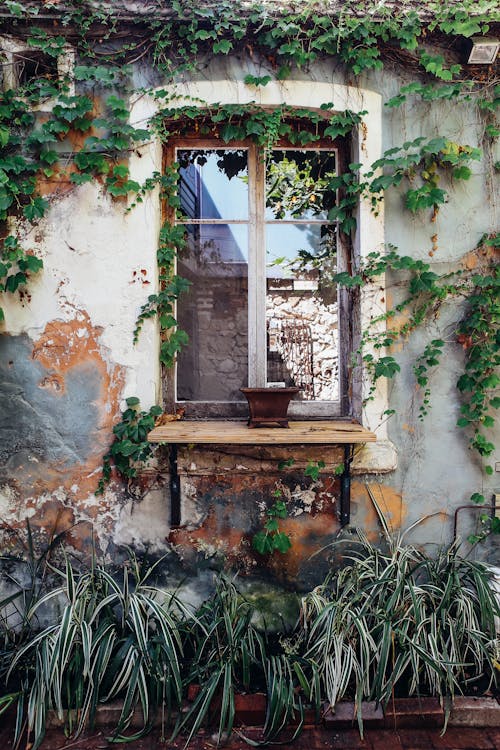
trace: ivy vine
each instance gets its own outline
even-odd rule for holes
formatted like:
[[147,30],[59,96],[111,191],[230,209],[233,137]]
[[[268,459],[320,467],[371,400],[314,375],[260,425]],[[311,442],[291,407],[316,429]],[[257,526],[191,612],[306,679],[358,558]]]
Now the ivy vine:
[[[66,53],[68,30],[79,59],[71,74],[57,78],[39,74],[18,88],[0,94],[0,221],[4,222],[0,252],[0,295],[29,294],[30,280],[43,269],[43,261],[22,246],[20,225],[34,225],[46,214],[51,201],[40,190],[40,180],[51,181],[55,193],[59,185],[98,181],[113,199],[127,199],[129,211],[156,187],[173,210],[178,209],[176,167],[154,174],[142,185],[129,177],[129,154],[154,135],[165,143],[189,122],[201,135],[217,134],[225,143],[250,139],[266,150],[282,139],[301,147],[325,138],[348,137],[365,113],[333,112],[333,103],[325,103],[319,111],[282,106],[270,110],[254,105],[208,105],[202,102],[176,107],[169,89],[154,89],[160,112],[143,128],[131,126],[129,108],[133,63],[147,56],[168,83],[183,71],[197,70],[206,56],[224,57],[234,51],[265,62],[264,74],[247,74],[245,85],[264,88],[272,80],[284,81],[297,68],[306,69],[320,59],[334,56],[355,76],[382,68],[387,61],[411,65],[419,79],[405,85],[385,104],[389,109],[417,100],[474,101],[484,124],[484,137],[491,142],[500,135],[496,114],[500,98],[500,86],[491,68],[463,70],[458,59],[464,40],[487,34],[497,17],[495,3],[483,0],[450,5],[429,1],[418,12],[370,3],[345,2],[338,14],[327,12],[323,2],[313,0],[302,8],[222,0],[214,6],[178,0],[149,18],[73,0],[60,9],[49,3],[43,13],[57,24],[37,22],[37,6],[6,0],[7,30],[25,39],[27,47],[54,61]],[[401,368],[389,349],[438,312],[445,301],[456,297],[463,305],[464,315],[456,330],[456,341],[464,350],[464,370],[456,384],[463,398],[458,426],[470,431],[470,446],[486,459],[495,449],[486,432],[494,425],[494,411],[500,404],[497,396],[499,355],[498,310],[499,272],[494,263],[486,260],[479,270],[437,274],[430,263],[412,259],[390,247],[385,255],[371,254],[363,267],[335,275],[333,281],[344,287],[360,287],[386,272],[406,275],[407,297],[377,319],[363,333],[359,355],[374,385],[379,377],[393,378]],[[482,157],[478,148],[439,136],[432,139],[416,138],[388,151],[361,177],[357,163],[330,181],[329,189],[338,190],[339,200],[329,216],[348,237],[355,228],[355,214],[360,199],[367,198],[375,212],[388,189],[404,187],[404,207],[413,213],[429,210],[431,221],[449,197],[454,182],[471,178],[472,163]],[[158,252],[159,290],[147,298],[138,314],[134,343],[147,319],[157,316],[162,332],[160,359],[168,367],[187,340],[175,321],[175,302],[189,284],[175,274],[175,259],[185,242],[182,228],[166,221],[160,232]],[[135,475],[134,461],[148,459],[144,435],[158,411],[140,412],[133,397],[114,431],[115,441],[105,459],[103,483],[111,477],[111,462],[128,479]],[[419,416],[424,419],[431,405],[430,381],[447,343],[434,337],[415,360],[412,371],[422,394]],[[499,249],[498,234],[487,233],[476,251],[488,258],[488,249]],[[126,38],[116,33],[125,24],[134,29]],[[383,334],[375,330],[382,319],[387,324]],[[394,322],[404,311],[407,320],[398,326]]]

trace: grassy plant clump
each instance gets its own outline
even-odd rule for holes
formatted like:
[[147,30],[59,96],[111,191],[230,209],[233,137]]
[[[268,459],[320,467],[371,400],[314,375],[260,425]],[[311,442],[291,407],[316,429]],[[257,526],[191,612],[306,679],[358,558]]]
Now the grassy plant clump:
[[115,732],[115,739],[122,739],[136,707],[141,707],[144,727],[134,737],[151,728],[156,708],[161,705],[170,709],[179,705],[182,698],[180,618],[187,614],[178,601],[148,583],[153,567],[144,573],[134,557],[124,566],[121,580],[117,581],[103,566],[93,563],[90,569],[76,573],[68,559],[64,570],[59,571],[62,583],[38,599],[27,613],[27,620],[34,623],[38,614],[49,604],[61,612],[54,622],[33,635],[12,659],[7,677],[17,681],[22,690],[18,703],[17,741],[26,720],[28,736],[33,733],[33,750],[39,747],[44,735],[48,710],[55,710],[59,718],[66,720],[68,730],[77,737],[88,722],[92,727],[98,705],[120,697],[122,708]]
[[195,617],[188,623],[189,629],[186,645],[187,665],[185,683],[199,685],[199,691],[188,711],[178,722],[174,735],[186,730],[189,742],[214,711],[218,714],[218,740],[231,733],[235,717],[235,696],[237,692],[249,693],[261,689],[267,692],[267,710],[263,734],[265,741],[273,740],[293,721],[300,731],[304,718],[302,695],[310,699],[314,691],[300,666],[300,657],[286,653],[279,642],[275,642],[254,624],[254,610],[250,603],[239,593],[233,581],[223,576],[218,581],[213,596],[206,600],[197,611]]
[[[235,720],[236,693],[266,692],[267,711],[261,742],[283,741],[286,728],[293,726],[294,737],[301,731],[306,706],[318,710],[325,699],[334,707],[344,696],[355,700],[362,732],[362,700],[374,700],[385,706],[393,696],[430,695],[442,698],[448,713],[457,692],[485,691],[495,684],[500,642],[496,639],[495,618],[500,616],[500,606],[491,587],[491,574],[485,565],[463,558],[455,545],[443,549],[434,557],[387,535],[385,548],[379,549],[360,534],[358,544],[344,556],[344,567],[333,571],[323,583],[303,598],[301,616],[291,633],[269,633],[256,625],[255,608],[240,594],[233,580],[221,575],[212,594],[194,612],[185,608],[177,598],[150,584],[155,566],[143,569],[133,557],[118,578],[93,560],[89,569],[78,571],[67,561],[64,570],[52,569],[62,580],[58,586],[31,599],[23,620],[23,639],[14,650],[14,638],[5,631],[4,672],[0,697],[0,712],[17,701],[16,741],[26,729],[34,750],[41,745],[50,709],[66,722],[67,732],[76,737],[94,721],[99,704],[118,700],[122,710],[112,736],[115,741],[131,740],[149,731],[158,708],[172,721],[172,738],[184,733],[187,743],[215,717],[219,741],[231,733]],[[198,685],[196,695],[185,711],[179,709],[190,685]],[[134,733],[129,729],[134,710],[142,712],[142,727]],[[52,620],[45,628],[38,623],[46,619],[49,606]]]
[[430,558],[414,546],[402,544],[400,540],[391,540],[386,550],[378,549],[361,535],[359,549],[349,555],[347,565],[334,573],[320,586],[304,598],[302,615],[306,658],[314,659],[317,664],[322,693],[333,707],[346,694],[356,698],[357,709],[365,698],[386,705],[393,695],[430,695],[449,699],[444,705],[450,705],[455,694],[469,690],[478,682],[484,689],[495,682],[494,654],[496,645],[495,618],[499,613],[499,605],[490,586],[491,574],[485,565],[463,558],[455,545],[442,549],[435,558]]

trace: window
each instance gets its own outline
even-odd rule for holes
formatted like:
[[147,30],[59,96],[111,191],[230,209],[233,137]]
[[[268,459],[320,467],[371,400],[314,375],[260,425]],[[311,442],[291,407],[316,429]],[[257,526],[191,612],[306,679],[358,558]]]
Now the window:
[[31,83],[41,78],[48,79],[57,80],[58,76],[58,68],[57,59],[41,52],[30,50],[26,50],[13,55],[14,78],[16,79],[19,86]]
[[174,222],[185,227],[186,247],[177,260],[177,273],[190,281],[190,289],[178,300],[177,319],[180,327],[188,333],[189,343],[178,357],[175,382],[176,402],[192,417],[245,415],[247,408],[240,387],[297,386],[302,389],[289,410],[294,417],[347,415],[346,372],[342,331],[349,323],[348,310],[330,276],[345,265],[346,259],[336,223],[328,219],[329,210],[336,204],[337,193],[329,188],[330,179],[340,171],[339,150],[333,143],[307,148],[281,145],[265,155],[253,144],[224,145],[216,141],[177,142],[170,155],[179,165],[179,188],[180,208]]
[[[24,85],[32,83],[41,78],[61,81],[65,78],[70,76],[74,67],[75,59],[74,49],[69,45],[65,45],[64,54],[55,57],[42,51],[29,48],[19,40],[8,37],[0,37],[0,49],[3,60],[3,78],[2,85],[4,90],[17,88]],[[67,95],[74,95],[74,84],[71,80],[67,85]],[[56,100],[50,100],[53,104]],[[48,106],[46,101],[44,108]]]

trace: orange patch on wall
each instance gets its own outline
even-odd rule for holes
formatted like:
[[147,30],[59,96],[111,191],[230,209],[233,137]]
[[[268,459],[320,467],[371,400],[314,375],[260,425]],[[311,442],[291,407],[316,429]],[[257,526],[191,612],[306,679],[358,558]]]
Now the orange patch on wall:
[[173,545],[181,556],[190,555],[195,551],[208,554],[222,553],[229,566],[236,565],[241,569],[250,569],[253,565],[253,560],[249,556],[250,546],[245,544],[245,536],[242,531],[233,527],[231,521],[231,506],[226,507],[222,521],[215,511],[215,507],[211,505],[202,524],[194,530],[182,527],[172,529],[167,539],[169,543]]
[[[378,542],[380,538],[381,526],[378,515],[364,483],[353,481],[351,487],[351,498],[352,524],[364,530],[370,541]],[[382,484],[370,484],[370,489],[385,519],[390,530],[396,532],[404,527],[407,510],[402,500],[402,495],[393,488]]]
[[104,358],[99,341],[103,329],[93,326],[86,311],[81,311],[75,319],[68,321],[51,321],[33,347],[32,357],[47,369],[48,373],[40,380],[39,388],[51,388],[57,396],[64,397],[66,376],[77,366],[90,366],[99,376],[100,389],[98,398],[92,406],[98,410],[98,421],[95,432],[92,436],[92,448],[84,463],[75,463],[72,467],[44,466],[43,476],[36,479],[35,484],[38,492],[46,492],[61,486],[68,489],[77,484],[76,496],[85,497],[96,489],[99,470],[102,464],[102,457],[108,447],[111,438],[113,425],[120,412],[119,403],[124,382],[124,371],[120,366],[108,363]]
[[319,553],[330,545],[331,541],[328,537],[337,533],[340,527],[335,510],[334,502],[329,507],[316,515],[303,513],[296,517],[283,519],[280,523],[280,530],[289,535],[292,547],[283,555],[276,551],[270,559],[268,564],[278,579],[293,582],[299,574],[301,566],[312,558],[311,556]]
[[53,538],[62,533],[70,530],[73,526],[75,522],[75,517],[73,509],[63,506],[57,499],[51,499],[39,504],[32,500],[26,503],[28,508],[37,508],[37,513],[30,518],[30,528],[37,529],[45,531],[49,536]]
[[52,175],[48,177],[41,172],[38,172],[37,179],[37,193],[42,196],[55,195],[60,195],[68,192],[74,189],[75,185],[70,179],[71,174],[79,172],[74,164],[70,163],[62,168],[61,165],[56,164],[51,168],[54,170]]
[[48,548],[48,545],[57,541],[63,548],[68,545],[83,553],[91,553],[94,541],[92,533],[92,525],[90,521],[76,521],[74,509],[65,505],[57,499],[53,497],[42,501],[29,500],[26,504],[27,508],[36,508],[37,513],[30,517],[29,522],[31,532],[38,538],[37,542],[39,549]]
[[[249,476],[237,474],[231,477],[231,491],[233,498],[223,505],[209,504],[207,514],[200,525],[193,529],[182,527],[172,529],[167,539],[183,558],[192,558],[195,552],[209,556],[218,553],[224,555],[226,564],[230,567],[237,567],[242,573],[253,573],[258,567],[270,569],[275,578],[286,583],[293,583],[304,564],[310,563],[311,556],[319,552],[330,544],[332,536],[340,529],[336,511],[336,497],[339,491],[338,480],[322,476],[322,488],[317,491],[315,500],[309,510],[279,520],[279,529],[289,535],[293,547],[284,554],[275,551],[272,555],[261,556],[252,549],[252,535],[263,527],[265,516],[260,517],[261,526],[256,525],[251,534],[235,527],[234,507],[245,500],[238,498],[238,494],[249,488]],[[260,482],[264,494],[265,483]],[[218,477],[212,477],[215,483]]]
[[464,255],[461,262],[464,268],[468,270],[476,270],[479,266],[490,264],[492,260],[500,263],[500,248],[484,243],[483,244]]

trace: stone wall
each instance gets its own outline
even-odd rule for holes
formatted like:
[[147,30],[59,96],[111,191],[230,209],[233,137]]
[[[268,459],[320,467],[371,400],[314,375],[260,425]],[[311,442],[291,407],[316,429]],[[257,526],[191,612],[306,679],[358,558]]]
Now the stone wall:
[[[14,295],[5,304],[6,318],[0,343],[3,414],[0,423],[0,507],[5,546],[13,529],[21,534],[28,519],[42,547],[54,533],[66,531],[69,544],[85,553],[93,543],[107,560],[124,558],[127,545],[156,556],[165,555],[164,570],[176,583],[182,580],[193,600],[210,582],[211,571],[226,564],[256,582],[268,581],[287,590],[320,582],[332,554],[329,547],[338,531],[338,452],[303,446],[292,451],[295,464],[284,474],[277,469],[282,451],[183,449],[179,458],[181,482],[181,528],[170,528],[169,458],[163,448],[133,488],[115,477],[102,496],[95,496],[102,460],[112,440],[112,429],[127,396],[139,396],[144,409],[163,400],[158,354],[160,337],[154,321],[147,321],[137,346],[131,343],[138,310],[157,285],[156,251],[161,217],[160,195],[154,192],[127,214],[125,204],[105,194],[98,182],[58,191],[47,217],[33,230],[19,226],[23,242],[44,260],[44,270],[30,285],[30,298]],[[452,304],[396,352],[402,372],[387,388],[382,384],[363,412],[363,422],[379,435],[379,444],[357,450],[352,497],[352,524],[378,541],[380,526],[365,484],[369,484],[394,531],[413,526],[407,541],[435,545],[452,541],[456,511],[478,489],[489,499],[498,484],[498,473],[488,478],[468,448],[468,436],[456,428],[460,404],[455,384],[464,353],[454,334],[461,311]],[[251,101],[257,96],[272,106],[274,96],[306,106],[332,101],[337,109],[369,110],[357,138],[360,155],[368,160],[377,145],[384,150],[421,134],[432,138],[445,127],[451,137],[474,146],[481,138],[472,104],[417,103],[394,112],[380,105],[412,79],[412,72],[365,75],[359,87],[352,87],[342,69],[319,64],[308,72],[294,72],[295,79],[270,85],[257,94],[242,82],[247,73],[261,74],[260,62],[235,57],[207,65],[202,80],[185,86],[195,98],[202,83],[215,100]],[[458,267],[461,257],[475,246],[481,235],[495,226],[495,198],[486,161],[482,161],[466,186],[450,186],[450,200],[431,224],[429,215],[408,215],[399,191],[389,191],[376,219],[366,205],[361,205],[354,248],[376,249],[384,241],[396,245],[402,253],[429,261],[440,272]],[[292,538],[292,553],[262,559],[251,550],[251,537],[260,527],[277,485],[284,485],[290,513],[283,525]],[[445,356],[432,378],[432,409],[426,421],[417,419],[421,393],[415,383],[411,364],[428,339],[440,335],[446,342]],[[336,373],[336,314],[334,305],[327,305],[311,334],[324,394],[329,370]],[[406,293],[395,281],[379,279],[363,298],[361,316],[366,321]],[[152,142],[130,156],[131,177],[141,182],[162,164],[161,144]],[[205,372],[215,352],[230,378],[238,324],[223,344],[212,318],[205,318],[214,327],[213,352],[206,352]],[[293,309],[304,321],[310,317],[312,300],[277,293],[272,314],[282,319]],[[475,527],[478,511],[469,507],[458,516],[458,533],[464,540]],[[142,96],[134,103],[134,120],[141,123],[154,112],[154,103]],[[309,459],[326,462],[316,483],[303,476]],[[493,561],[499,552],[490,539],[480,553]],[[142,61],[135,72],[139,82],[151,79]],[[397,412],[388,422],[387,407]],[[377,101],[380,118],[372,116]],[[438,234],[438,251],[431,238]]]

